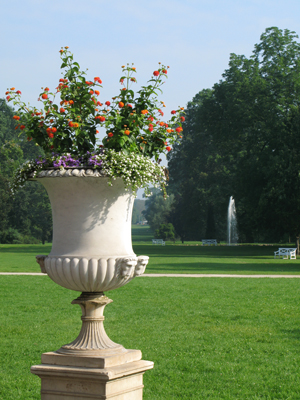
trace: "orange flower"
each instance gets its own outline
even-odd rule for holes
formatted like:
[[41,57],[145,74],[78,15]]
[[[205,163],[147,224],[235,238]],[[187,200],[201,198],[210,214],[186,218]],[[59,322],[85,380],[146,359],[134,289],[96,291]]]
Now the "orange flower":
[[21,125],[20,128],[22,130],[26,129],[25,128],[25,125]]
[[143,110],[142,109],[141,114],[145,115],[148,114],[148,110]]
[[15,115],[14,117],[13,115],[13,119],[18,120],[20,120],[20,117]]
[[75,101],[71,100],[70,99],[69,104],[73,105],[71,104],[74,104],[74,102]]
[[60,113],[64,113],[65,111],[65,109],[64,108],[60,108]]
[[69,121],[68,125],[71,127],[73,127],[73,122],[71,121]]
[[108,137],[112,137],[113,135],[113,133],[111,131],[109,134],[108,132]]
[[54,136],[54,134],[52,133],[48,133],[48,136],[51,140]]
[[91,89],[89,93],[91,94],[94,94],[94,91],[92,90]]
[[124,107],[124,103],[123,102],[119,102],[119,104],[118,104],[120,108],[123,108]]
[[160,126],[164,126],[166,124],[164,122],[160,122],[159,124]]
[[54,133],[58,130],[56,129],[58,128],[54,127],[51,129],[53,134]]
[[76,128],[80,127],[79,126],[79,124],[77,123],[73,123],[73,127]]
[[166,149],[167,151],[171,151],[171,147],[169,146],[167,146]]
[[15,87],[13,87],[9,90],[15,90]]
[[42,99],[48,99],[48,95],[45,93],[43,94],[42,95]]
[[182,127],[178,127],[175,129],[177,133],[179,133],[183,131]]
[[172,129],[167,129],[167,132],[170,133],[172,132]]
[[129,130],[125,130],[124,133],[125,135],[129,135],[130,133],[130,131]]
[[95,89],[95,93],[97,96],[100,95],[100,91],[96,90]]

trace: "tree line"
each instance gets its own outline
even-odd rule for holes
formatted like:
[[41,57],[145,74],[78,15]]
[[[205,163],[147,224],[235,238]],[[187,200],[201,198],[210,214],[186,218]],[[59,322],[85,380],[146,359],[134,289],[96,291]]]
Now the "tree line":
[[41,185],[36,182],[27,182],[13,197],[10,189],[9,183],[16,169],[24,162],[41,155],[41,149],[32,142],[19,138],[15,129],[17,124],[13,118],[14,114],[14,110],[6,104],[5,99],[0,99],[0,202],[1,206],[0,211],[0,243],[11,243],[15,244],[24,243],[44,243],[52,238],[52,216],[50,203],[46,191]]
[[167,207],[161,207],[160,217],[155,213],[155,218],[151,216],[155,203],[159,208],[157,192],[147,203],[146,217],[153,228],[157,229],[156,221],[163,223],[172,223],[180,240],[199,240],[206,238],[226,239],[226,225],[227,209],[230,196],[235,198],[240,242],[273,242],[293,240],[299,236],[300,226],[300,70],[300,47],[295,32],[271,26],[262,34],[259,43],[255,45],[251,56],[231,54],[228,67],[223,74],[222,79],[211,88],[202,90],[188,103],[186,111],[186,120],[183,125],[184,133],[181,144],[175,146],[168,159],[170,180],[168,190],[170,195]]

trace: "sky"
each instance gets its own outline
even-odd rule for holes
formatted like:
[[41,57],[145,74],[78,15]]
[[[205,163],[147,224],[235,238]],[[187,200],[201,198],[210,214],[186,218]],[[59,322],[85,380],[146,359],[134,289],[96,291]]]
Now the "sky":
[[300,35],[300,0],[180,0],[145,1],[141,0],[122,1],[118,0],[16,0],[12,1],[0,0],[0,48],[1,52],[0,73],[0,97],[5,97],[6,88],[14,87],[22,92],[22,100],[34,106],[39,106],[37,99],[42,87],[48,86],[51,90],[56,87],[61,76],[59,51],[62,46],[68,46],[83,71],[88,68],[87,78],[92,80],[97,75],[104,81],[99,100],[103,102],[118,94],[120,87],[121,65],[134,63],[137,70],[137,83],[132,89],[139,89],[140,85],[144,85],[158,67],[158,62],[169,66],[168,78],[162,88],[164,94],[159,98],[166,103],[165,115],[170,116],[170,111],[180,106],[185,107],[200,90],[211,87],[222,78],[222,74],[228,66],[230,53],[243,54],[248,58],[265,29],[272,26],[293,31]]

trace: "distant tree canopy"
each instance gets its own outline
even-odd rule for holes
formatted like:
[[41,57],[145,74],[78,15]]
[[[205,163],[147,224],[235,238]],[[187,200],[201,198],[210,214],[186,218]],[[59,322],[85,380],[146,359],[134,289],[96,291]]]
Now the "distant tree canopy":
[[143,214],[153,232],[158,229],[159,229],[161,224],[167,223],[169,217],[172,210],[172,206],[174,198],[173,194],[165,200],[161,191],[152,187],[152,196],[147,199],[145,203],[145,209],[143,212]]
[[41,154],[41,150],[31,142],[20,140],[17,135],[15,129],[16,124],[12,117],[14,114],[13,109],[7,105],[4,99],[0,99],[0,205],[0,243],[35,243],[44,242],[52,239],[52,219],[50,203],[46,192],[43,187],[35,182],[27,182],[24,188],[20,189],[13,198],[9,189],[9,182],[15,170],[22,162],[35,157]]
[[143,213],[143,212],[145,209],[145,200],[137,199],[135,199],[134,202],[133,210],[132,215],[132,224],[137,224],[141,222],[145,219]]
[[218,239],[226,239],[226,212],[230,195],[235,198],[239,231],[241,241],[277,241],[298,235],[300,230],[300,45],[295,39],[299,37],[293,32],[272,27],[263,33],[250,58],[234,54],[230,55],[229,68],[223,73],[223,79],[212,88],[200,91],[187,106],[182,144],[176,146],[169,156],[170,184],[169,190],[175,197],[172,215],[169,221],[173,223],[178,234],[184,239],[202,239],[215,233]]

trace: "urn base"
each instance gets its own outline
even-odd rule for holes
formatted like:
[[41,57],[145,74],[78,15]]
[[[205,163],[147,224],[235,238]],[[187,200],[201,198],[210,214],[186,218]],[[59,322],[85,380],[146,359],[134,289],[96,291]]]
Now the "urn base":
[[44,353],[42,356],[42,365],[31,366],[31,373],[38,375],[41,379],[41,400],[68,400],[72,399],[81,400],[99,399],[120,400],[142,400],[143,396],[143,375],[145,371],[153,368],[153,362],[149,361],[141,360],[141,352],[138,350],[128,350],[119,354],[117,352],[106,355],[93,357],[87,355],[86,357],[62,354],[55,352]]

